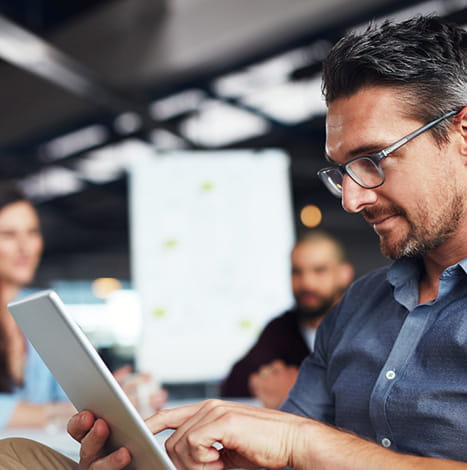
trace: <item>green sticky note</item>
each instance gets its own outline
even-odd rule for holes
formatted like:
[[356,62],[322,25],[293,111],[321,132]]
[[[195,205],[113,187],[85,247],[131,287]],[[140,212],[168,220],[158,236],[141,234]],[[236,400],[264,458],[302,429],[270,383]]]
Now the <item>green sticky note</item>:
[[252,328],[253,324],[251,320],[247,318],[246,318],[239,320],[239,325],[240,329],[245,330],[249,330]]
[[166,309],[159,307],[157,308],[155,308],[152,313],[153,317],[160,319],[165,317],[167,313]]
[[165,241],[165,247],[168,249],[172,249],[176,247],[177,247],[178,243],[179,243],[177,239],[173,238],[170,238]]
[[215,186],[214,182],[210,181],[206,181],[201,184],[201,191],[206,193],[211,192],[214,190]]

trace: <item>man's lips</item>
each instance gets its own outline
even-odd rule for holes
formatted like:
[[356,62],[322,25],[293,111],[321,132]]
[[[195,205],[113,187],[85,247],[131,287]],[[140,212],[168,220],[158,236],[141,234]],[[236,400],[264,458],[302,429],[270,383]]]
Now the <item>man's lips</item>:
[[398,215],[399,214],[387,214],[389,215],[380,216],[376,218],[369,218],[365,217],[365,219],[374,229],[377,232],[381,230],[389,228],[390,225]]
[[311,304],[309,303],[315,304],[320,302],[321,298],[317,295],[313,293],[307,292],[305,293],[299,293],[297,296],[299,303],[304,304]]
[[377,225],[394,216],[394,214],[390,214],[388,215],[380,216],[372,218],[368,217],[365,217],[365,220],[371,225]]

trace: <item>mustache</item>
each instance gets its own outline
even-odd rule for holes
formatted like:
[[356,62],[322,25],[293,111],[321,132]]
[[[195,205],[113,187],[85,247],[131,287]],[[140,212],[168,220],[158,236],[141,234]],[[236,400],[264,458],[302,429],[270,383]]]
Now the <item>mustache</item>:
[[306,295],[312,295],[316,297],[321,298],[321,296],[313,290],[305,289],[298,291],[296,294],[297,297],[300,297]]
[[403,209],[398,206],[392,204],[386,207],[376,207],[366,208],[361,211],[361,214],[366,221],[371,224],[373,220],[383,217],[396,216],[401,216],[405,217],[406,213]]

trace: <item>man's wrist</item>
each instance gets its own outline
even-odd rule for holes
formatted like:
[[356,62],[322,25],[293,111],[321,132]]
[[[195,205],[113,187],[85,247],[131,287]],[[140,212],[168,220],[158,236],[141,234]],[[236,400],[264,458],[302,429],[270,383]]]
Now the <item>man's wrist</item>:
[[317,451],[317,443],[322,442],[321,437],[321,432],[323,427],[329,428],[316,420],[301,417],[294,427],[294,432],[292,438],[289,466],[297,470],[304,470],[314,468],[314,464]]
[[327,468],[335,470],[340,469],[354,468],[351,463],[357,453],[357,448],[361,450],[360,446],[376,447],[375,444],[366,441],[348,432],[339,430],[333,427],[311,419],[305,419],[296,426],[295,437],[291,454],[292,458],[289,465],[297,470],[309,470],[319,468]]

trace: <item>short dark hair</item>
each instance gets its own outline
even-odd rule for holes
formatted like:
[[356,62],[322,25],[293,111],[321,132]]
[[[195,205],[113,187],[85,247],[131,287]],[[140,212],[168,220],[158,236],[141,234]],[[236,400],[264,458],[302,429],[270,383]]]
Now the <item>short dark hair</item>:
[[346,252],[344,246],[340,240],[335,236],[329,232],[321,228],[317,229],[316,228],[299,232],[297,238],[294,248],[299,245],[303,243],[311,243],[315,242],[326,241],[330,242],[333,246],[335,251],[336,256],[339,262],[346,262]]
[[9,181],[0,181],[0,210],[9,205],[16,202],[25,201],[29,202],[27,197],[20,187],[14,183]]
[[[328,104],[339,98],[349,97],[364,88],[374,86],[388,86],[400,89],[402,101],[408,105],[407,111],[408,116],[424,122],[428,122],[452,110],[460,109],[467,105],[467,32],[461,27],[436,16],[418,16],[396,24],[387,20],[379,26],[372,24],[362,33],[350,33],[337,42],[330,52],[323,65],[323,75],[322,90]],[[438,143],[447,140],[448,121],[431,130]]]

